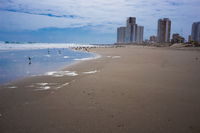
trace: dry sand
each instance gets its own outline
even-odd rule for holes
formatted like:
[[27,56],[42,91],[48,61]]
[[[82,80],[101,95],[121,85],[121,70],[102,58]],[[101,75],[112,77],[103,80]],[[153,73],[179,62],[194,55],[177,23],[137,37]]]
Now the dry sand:
[[136,46],[127,46],[124,48],[100,48],[89,50],[102,56],[101,58],[80,62],[62,69],[68,71],[74,71],[73,75],[45,75],[18,80],[9,84],[0,86],[0,133],[62,133],[67,132],[72,133],[76,132],[89,133],[121,133],[179,133],[200,133],[200,52],[195,50],[175,50],[164,48],[160,48]]

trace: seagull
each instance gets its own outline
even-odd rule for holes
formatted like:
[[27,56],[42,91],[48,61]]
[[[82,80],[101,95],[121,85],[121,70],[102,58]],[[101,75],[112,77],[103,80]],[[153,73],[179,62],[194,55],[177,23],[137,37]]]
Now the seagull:
[[28,57],[29,61],[29,66],[31,63],[31,59],[32,58]]

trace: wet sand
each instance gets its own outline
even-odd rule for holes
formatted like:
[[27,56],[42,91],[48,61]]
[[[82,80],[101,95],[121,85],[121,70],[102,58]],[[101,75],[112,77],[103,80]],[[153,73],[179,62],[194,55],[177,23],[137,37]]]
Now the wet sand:
[[139,133],[144,132],[153,133],[157,132],[168,133],[174,132],[187,133],[200,133],[200,127],[200,51],[192,50],[178,50],[174,49],[136,46],[128,46],[120,48],[99,48],[89,50],[102,56],[97,59],[80,62],[67,67],[56,73],[49,73],[45,75],[38,76],[21,79],[5,85],[0,85],[0,133],[11,133],[16,132],[25,133],[40,133],[83,132],[116,133],[120,132],[133,133]]

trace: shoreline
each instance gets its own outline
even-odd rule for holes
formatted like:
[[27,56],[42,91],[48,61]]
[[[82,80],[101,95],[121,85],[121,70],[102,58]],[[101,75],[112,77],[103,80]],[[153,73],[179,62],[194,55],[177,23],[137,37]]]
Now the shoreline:
[[[30,49],[23,50],[25,49],[11,51],[13,50],[6,50],[5,53],[2,51],[0,51],[1,56],[2,54],[1,62],[2,60],[0,83],[1,85],[14,81],[18,79],[21,79],[29,77],[42,75],[47,72],[60,70],[64,67],[77,62],[77,61],[95,59],[93,58],[98,58],[99,55],[98,55],[84,51],[79,51],[72,49],[67,48],[66,50],[62,49],[62,54],[60,53],[57,55],[56,51],[61,51],[61,48],[51,49],[47,48],[49,49]],[[28,57],[32,57],[29,60],[28,61]],[[51,50],[51,54],[49,53]],[[23,70],[20,69],[23,68]]]
[[[65,75],[45,75],[18,80],[6,85],[0,87],[0,131],[3,132],[93,132],[164,132],[189,132],[196,133],[200,131],[200,127],[199,114],[200,110],[199,97],[200,91],[199,89],[200,67],[200,51],[182,50],[174,50],[163,48],[157,48],[138,46],[127,46],[120,48],[99,48],[91,49],[90,53],[98,54],[102,57],[93,60],[79,61],[72,65],[63,68],[59,71],[66,71]],[[67,72],[74,72],[74,75],[67,75]]]

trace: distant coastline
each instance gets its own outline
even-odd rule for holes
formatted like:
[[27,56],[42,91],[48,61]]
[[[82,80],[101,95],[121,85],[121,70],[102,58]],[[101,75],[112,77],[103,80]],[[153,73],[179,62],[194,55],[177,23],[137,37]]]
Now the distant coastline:
[[37,42],[21,42],[9,41],[4,41],[5,44],[35,44]]

